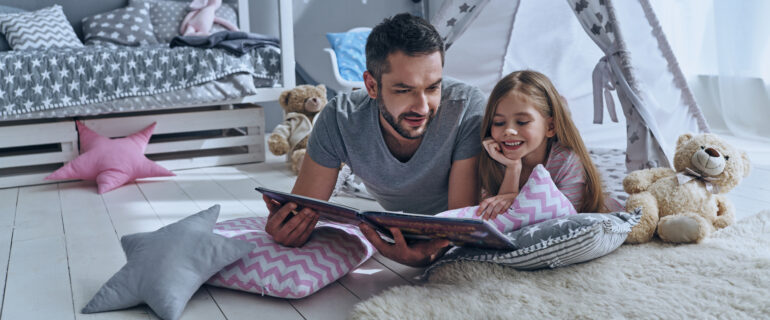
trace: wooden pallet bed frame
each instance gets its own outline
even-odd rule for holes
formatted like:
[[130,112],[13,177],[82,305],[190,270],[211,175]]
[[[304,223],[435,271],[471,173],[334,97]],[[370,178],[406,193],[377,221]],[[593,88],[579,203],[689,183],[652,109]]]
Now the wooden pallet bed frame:
[[[258,88],[256,94],[238,99],[198,105],[170,106],[164,109],[135,112],[113,113],[94,116],[26,120],[0,121],[0,188],[50,183],[43,178],[78,156],[78,137],[74,121],[84,121],[87,126],[102,135],[112,137],[123,137],[140,130],[154,122],[158,123],[146,151],[148,157],[170,170],[265,161],[264,135],[265,117],[260,102],[276,101],[282,91],[295,86],[292,4],[290,0],[278,0],[278,6],[281,49],[282,86],[273,88]],[[250,31],[249,6],[248,0],[238,0],[239,29]]]

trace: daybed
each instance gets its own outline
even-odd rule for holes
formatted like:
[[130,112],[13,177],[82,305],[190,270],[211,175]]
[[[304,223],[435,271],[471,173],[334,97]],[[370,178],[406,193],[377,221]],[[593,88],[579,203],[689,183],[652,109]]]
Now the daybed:
[[[188,47],[169,48],[167,43],[136,46],[89,46],[74,48],[0,52],[0,188],[45,183],[43,178],[78,155],[78,142],[75,121],[82,120],[95,131],[105,136],[121,137],[140,130],[153,122],[158,123],[146,152],[149,158],[171,170],[207,166],[264,161],[264,111],[257,103],[276,100],[281,91],[294,86],[294,67],[291,4],[290,0],[278,0],[280,47],[264,46],[239,57],[220,49],[204,49]],[[0,0],[0,4],[32,11],[58,3],[76,31],[80,33],[80,19],[127,6],[126,0],[18,3]],[[249,31],[249,2],[245,0],[224,1],[237,12],[239,29]],[[260,9],[261,20],[271,13]],[[163,0],[140,0],[157,3]],[[176,7],[186,2],[173,2]],[[252,6],[266,4],[251,2]]]

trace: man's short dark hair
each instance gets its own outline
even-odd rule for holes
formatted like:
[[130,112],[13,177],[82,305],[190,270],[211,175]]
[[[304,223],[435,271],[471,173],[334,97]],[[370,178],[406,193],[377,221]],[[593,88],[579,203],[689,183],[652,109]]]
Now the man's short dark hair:
[[437,31],[430,23],[419,17],[406,13],[401,13],[390,18],[375,26],[368,37],[365,50],[367,71],[376,79],[379,86],[383,74],[390,71],[390,66],[387,60],[389,54],[400,51],[409,56],[427,55],[436,52],[440,53],[443,67],[444,59],[444,43]]

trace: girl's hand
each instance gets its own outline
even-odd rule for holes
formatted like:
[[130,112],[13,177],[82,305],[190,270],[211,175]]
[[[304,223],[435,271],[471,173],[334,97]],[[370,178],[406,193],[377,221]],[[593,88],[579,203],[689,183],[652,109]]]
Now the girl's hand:
[[504,212],[511,207],[518,193],[509,193],[507,194],[502,194],[492,197],[483,200],[479,206],[476,213],[477,216],[481,216],[483,220],[491,220],[495,219],[498,215]]
[[503,154],[501,149],[500,144],[490,137],[483,140],[482,143],[485,149],[491,158],[507,167],[515,165],[517,161],[520,168],[521,163],[521,159],[512,160],[508,158]]

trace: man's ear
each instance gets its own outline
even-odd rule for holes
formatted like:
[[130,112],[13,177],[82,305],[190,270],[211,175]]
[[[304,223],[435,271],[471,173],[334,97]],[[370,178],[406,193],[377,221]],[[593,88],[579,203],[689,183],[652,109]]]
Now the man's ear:
[[377,80],[368,72],[370,71],[365,71],[363,75],[364,79],[365,86],[368,94],[372,99],[376,99],[378,96],[377,87],[378,89]]
[[546,137],[549,138],[550,138],[556,135],[555,128],[553,121],[553,117],[550,117],[546,119],[547,123],[546,122],[547,128]]

